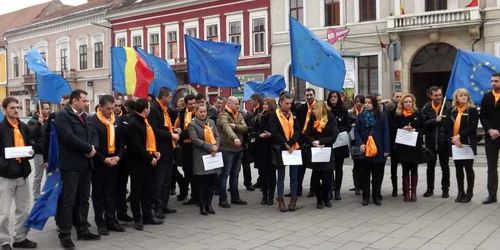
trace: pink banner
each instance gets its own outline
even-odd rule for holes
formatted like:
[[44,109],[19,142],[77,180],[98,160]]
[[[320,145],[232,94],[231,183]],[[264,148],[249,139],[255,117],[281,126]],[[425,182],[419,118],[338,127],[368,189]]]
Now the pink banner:
[[348,34],[350,30],[349,28],[339,28],[335,29],[333,28],[329,28],[327,31],[327,37],[328,41],[330,44],[334,44],[337,40],[341,38],[346,39]]

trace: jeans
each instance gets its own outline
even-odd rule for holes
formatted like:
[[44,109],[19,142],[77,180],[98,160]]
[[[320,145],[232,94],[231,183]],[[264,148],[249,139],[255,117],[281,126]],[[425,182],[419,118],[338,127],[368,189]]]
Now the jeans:
[[41,190],[41,184],[43,176],[44,171],[43,164],[43,155],[41,154],[35,154],[34,159],[34,171],[33,192],[34,199],[36,200],[37,198],[40,194]]
[[13,238],[14,242],[20,242],[26,239],[26,237],[30,229],[24,226],[24,224],[28,218],[30,206],[29,191],[28,183],[25,178],[20,178],[12,179],[0,177],[0,245],[9,244],[11,243],[11,236],[8,229],[9,227],[9,218],[11,215],[12,202],[15,202],[15,210],[13,219],[15,220],[14,234]]
[[242,151],[238,152],[222,152],[223,159],[224,165],[222,172],[220,176],[219,197],[219,201],[227,201],[227,191],[226,193],[227,185],[228,176],[229,177],[231,196],[231,200],[235,201],[240,199],[238,188],[238,182],[239,174],[241,169],[242,155]]
[[[290,166],[289,167],[290,187],[291,195],[293,197],[297,197],[298,176],[298,166],[296,165],[292,165]],[[277,168],[278,174],[277,187],[278,193],[278,197],[282,198],[284,195],[284,187],[285,171],[286,167],[285,166],[281,166]]]

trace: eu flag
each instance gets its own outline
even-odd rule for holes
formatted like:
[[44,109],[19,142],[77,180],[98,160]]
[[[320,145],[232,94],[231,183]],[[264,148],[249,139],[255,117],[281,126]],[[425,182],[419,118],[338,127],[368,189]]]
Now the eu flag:
[[4,117],[2,109],[0,107],[0,122],[3,121]]
[[52,120],[50,135],[49,154],[46,181],[40,195],[37,199],[25,224],[25,227],[31,228],[39,230],[43,230],[44,227],[48,218],[56,215],[58,201],[62,188],[61,177],[59,169],[57,165],[58,161],[58,143],[56,129],[53,121]]
[[310,30],[295,19],[290,16],[290,38],[292,61],[292,71],[294,76],[303,80],[307,81],[316,86],[331,90],[341,91],[343,86],[346,71],[344,61],[334,48],[324,41],[313,34]]
[[468,90],[471,98],[475,104],[480,104],[484,94],[490,91],[491,87],[491,75],[497,72],[500,67],[500,59],[495,56],[482,53],[458,50],[446,92],[446,98],[452,100],[455,90],[459,88],[464,88]]
[[135,49],[139,55],[145,62],[154,73],[154,79],[149,83],[148,93],[157,96],[158,92],[162,87],[166,87],[173,92],[177,88],[178,84],[177,79],[171,67],[168,62],[162,59],[148,53],[140,48],[135,47]]
[[286,85],[283,75],[270,75],[261,83],[256,82],[252,81],[245,83],[244,92],[244,101],[248,101],[253,93],[258,93],[264,98],[275,98],[279,97],[281,92],[285,89]]
[[187,59],[187,66],[189,82],[191,84],[202,84],[207,86],[220,87],[240,87],[240,83],[235,75],[236,69],[241,48],[241,45],[227,42],[214,42],[201,40],[185,35],[185,39]]
[[35,73],[38,96],[39,100],[52,103],[59,103],[63,95],[71,93],[71,88],[66,80],[59,74],[54,73],[50,71],[40,54],[39,51],[33,48],[29,52],[26,56],[25,60],[29,68]]

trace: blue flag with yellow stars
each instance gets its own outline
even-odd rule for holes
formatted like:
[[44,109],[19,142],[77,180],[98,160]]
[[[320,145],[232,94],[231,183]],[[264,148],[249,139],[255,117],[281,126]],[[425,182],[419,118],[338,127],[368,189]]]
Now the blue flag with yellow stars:
[[62,190],[61,175],[57,164],[58,162],[58,143],[56,130],[53,120],[51,124],[50,138],[49,149],[48,166],[46,170],[47,174],[45,183],[42,192],[38,197],[25,224],[25,227],[31,228],[39,230],[43,230],[44,227],[48,218],[56,215],[58,200]]
[[37,90],[38,96],[41,101],[59,104],[61,97],[66,94],[70,94],[72,90],[66,79],[59,74],[53,73],[47,66],[47,65],[41,56],[38,50],[34,48],[29,51],[30,52],[26,55],[25,60],[29,68],[35,73]]
[[2,109],[0,107],[0,122],[3,121],[4,117]]
[[162,59],[148,53],[139,47],[135,47],[135,49],[139,55],[146,63],[153,72],[154,73],[154,77],[150,84],[148,88],[148,94],[153,94],[151,95],[157,96],[158,92],[162,87],[166,87],[173,92],[175,91],[178,85],[178,82],[175,74],[168,62]]
[[337,91],[342,91],[346,71],[343,59],[333,47],[315,35],[307,28],[294,18],[290,17],[290,35],[292,70],[294,76],[322,88]]
[[201,40],[185,35],[185,39],[187,60],[187,66],[189,82],[191,84],[200,84],[215,87],[240,87],[240,83],[235,75],[241,48],[241,45],[227,42],[214,42]]
[[456,89],[460,88],[464,88],[468,90],[471,98],[475,104],[480,104],[484,94],[488,93],[491,89],[491,75],[499,71],[500,69],[500,59],[495,56],[487,54],[462,50],[458,50],[446,92],[446,97],[451,100],[453,99],[453,95]]
[[285,89],[286,85],[283,75],[270,75],[261,83],[259,83],[254,81],[250,81],[245,83],[244,90],[244,101],[250,100],[251,95],[255,93],[259,93],[263,98],[275,98],[279,97],[281,92]]

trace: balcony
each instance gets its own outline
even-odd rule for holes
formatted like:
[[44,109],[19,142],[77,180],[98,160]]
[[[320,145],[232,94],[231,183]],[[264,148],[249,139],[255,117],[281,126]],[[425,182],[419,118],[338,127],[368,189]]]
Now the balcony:
[[23,75],[23,83],[21,84],[32,84],[36,83],[36,79],[34,74],[30,74],[26,75]]
[[458,9],[452,10],[436,11],[398,16],[394,16],[388,17],[387,24],[387,33],[399,32],[403,32],[421,30],[432,28],[441,28],[465,26],[479,25],[481,21],[481,14],[479,8],[468,8],[464,9]]
[[75,69],[71,69],[69,70],[63,70],[60,72],[53,72],[56,73],[62,73],[61,75],[68,81],[76,81],[77,75],[76,77],[77,71]]

